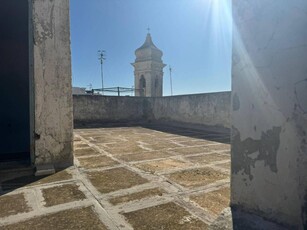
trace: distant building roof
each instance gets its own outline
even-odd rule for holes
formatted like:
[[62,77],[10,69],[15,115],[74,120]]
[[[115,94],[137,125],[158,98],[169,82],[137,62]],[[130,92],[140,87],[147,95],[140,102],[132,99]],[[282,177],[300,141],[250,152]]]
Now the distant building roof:
[[87,94],[86,89],[87,88],[77,87],[73,87],[72,90],[72,94],[75,95],[80,95]]

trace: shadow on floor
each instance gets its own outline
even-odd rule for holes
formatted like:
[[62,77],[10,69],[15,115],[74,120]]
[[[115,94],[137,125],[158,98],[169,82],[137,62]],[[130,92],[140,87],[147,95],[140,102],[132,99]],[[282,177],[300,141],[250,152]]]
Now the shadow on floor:
[[65,170],[61,171],[58,172],[52,175],[44,176],[35,176],[34,173],[35,172],[34,168],[30,167],[25,167],[27,168],[22,168],[6,170],[0,170],[0,195],[3,195],[19,188],[31,186],[38,185],[51,182],[55,182],[59,180],[67,180],[71,179],[71,175],[66,172]]
[[230,129],[215,127],[211,127],[201,126],[200,129],[193,128],[187,127],[182,127],[174,125],[161,124],[155,123],[92,123],[90,124],[75,125],[75,129],[86,129],[109,128],[133,127],[141,127],[157,131],[178,135],[195,138],[199,139],[220,142],[218,143],[230,144]]
[[220,129],[214,130],[214,127],[209,128],[205,129],[197,129],[180,127],[174,126],[150,124],[144,124],[146,125],[142,125],[142,127],[154,130],[172,134],[178,135],[195,138],[205,140],[214,141],[222,143],[229,144],[230,142],[230,130],[223,130],[223,133]]

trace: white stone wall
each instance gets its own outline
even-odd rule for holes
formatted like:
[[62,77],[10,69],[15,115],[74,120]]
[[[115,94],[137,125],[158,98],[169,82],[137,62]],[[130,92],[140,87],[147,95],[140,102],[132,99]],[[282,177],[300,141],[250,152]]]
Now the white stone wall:
[[141,122],[145,123],[149,121],[152,122],[188,126],[198,128],[221,128],[223,131],[230,128],[230,92],[213,93],[189,95],[171,96],[167,97],[119,97],[83,95],[74,95],[73,99],[74,107],[74,118],[75,124],[80,125],[105,123],[128,122]]
[[272,220],[302,229],[307,227],[307,147],[306,143],[307,123],[307,0],[282,0],[278,1],[266,0],[257,1],[253,0],[233,0],[234,27],[234,47],[232,73],[232,123],[233,127],[232,140],[232,182],[231,187],[232,205],[263,216]]
[[72,130],[73,126],[72,109],[71,63],[70,38],[69,0],[33,0],[33,27],[34,49],[34,87],[35,119],[34,129],[35,135],[35,166],[51,164],[56,168],[60,168],[72,164]]
[[152,111],[153,115],[153,120],[158,122],[171,123],[194,124],[213,127],[230,128],[230,92],[218,92],[216,93],[194,94],[188,95],[184,95],[163,97],[151,98]]

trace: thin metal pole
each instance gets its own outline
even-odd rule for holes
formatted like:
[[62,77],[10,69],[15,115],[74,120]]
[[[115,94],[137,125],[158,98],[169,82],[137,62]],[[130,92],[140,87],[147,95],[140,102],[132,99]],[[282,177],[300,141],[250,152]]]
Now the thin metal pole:
[[101,74],[102,86],[102,95],[104,95],[104,91],[103,90],[104,90],[104,86],[103,75],[103,61],[101,58]]
[[172,70],[171,66],[169,66],[170,76],[170,80],[171,92],[171,96],[173,96],[173,92],[172,81]]
[[117,87],[118,92],[118,96],[120,96],[120,89],[121,88]]
[[98,59],[100,60],[101,68],[101,77],[102,87],[101,92],[103,96],[104,94],[104,88],[103,73],[103,61],[106,60],[105,55],[105,50],[99,50],[98,53],[99,57]]

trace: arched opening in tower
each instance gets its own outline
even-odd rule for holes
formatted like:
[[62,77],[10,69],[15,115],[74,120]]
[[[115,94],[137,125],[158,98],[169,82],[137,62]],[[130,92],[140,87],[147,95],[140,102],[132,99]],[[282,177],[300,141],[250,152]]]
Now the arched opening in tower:
[[140,96],[145,96],[146,94],[146,81],[143,75],[142,75],[140,79]]

